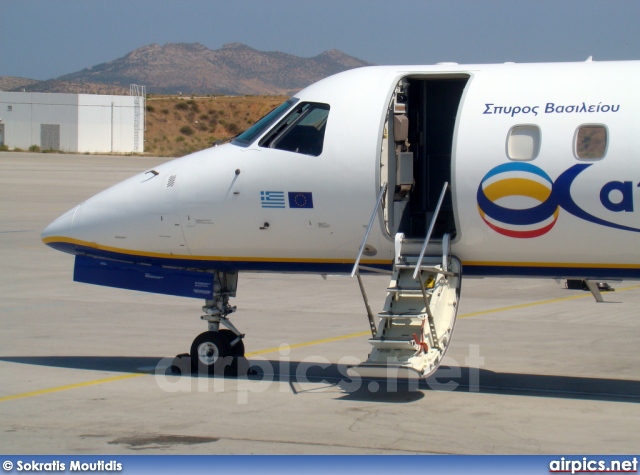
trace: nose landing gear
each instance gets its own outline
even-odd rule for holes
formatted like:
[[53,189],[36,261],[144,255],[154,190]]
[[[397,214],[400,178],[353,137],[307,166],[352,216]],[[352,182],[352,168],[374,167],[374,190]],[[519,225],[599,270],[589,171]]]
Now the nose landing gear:
[[[202,309],[205,314],[200,318],[208,322],[208,331],[203,332],[194,339],[190,349],[190,353],[177,356],[173,363],[174,369],[189,369],[192,373],[201,374],[222,374],[237,373],[238,360],[243,357],[245,352],[243,340],[244,336],[229,320],[229,315],[235,311],[237,307],[229,305],[229,298],[236,296],[238,273],[215,272],[213,298],[206,301]],[[221,324],[228,329],[220,329]]]

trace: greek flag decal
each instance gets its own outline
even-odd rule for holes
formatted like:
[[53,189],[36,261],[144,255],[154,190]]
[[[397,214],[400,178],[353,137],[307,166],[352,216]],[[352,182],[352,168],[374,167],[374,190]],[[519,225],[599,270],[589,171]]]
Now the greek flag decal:
[[285,197],[283,191],[260,191],[261,199],[261,208],[285,208]]

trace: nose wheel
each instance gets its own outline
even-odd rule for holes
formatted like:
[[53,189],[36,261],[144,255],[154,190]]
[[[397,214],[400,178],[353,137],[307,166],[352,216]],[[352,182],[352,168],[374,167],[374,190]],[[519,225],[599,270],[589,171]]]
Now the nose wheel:
[[[238,359],[244,357],[244,350],[243,336],[229,320],[228,316],[237,309],[229,305],[229,297],[235,297],[237,286],[237,274],[217,272],[214,275],[214,291],[212,300],[206,300],[202,309],[205,314],[200,318],[208,322],[208,330],[197,336],[192,343],[189,355],[180,355],[176,360],[183,361],[188,358],[191,372],[198,374],[227,374],[231,372],[237,372]],[[228,329],[220,329],[221,324]]]
[[206,331],[197,336],[192,343],[190,352],[191,358],[191,371],[194,373],[204,373],[213,374],[225,368],[223,364],[225,359],[231,356],[231,352],[228,340],[220,332],[210,331]]
[[245,350],[241,335],[237,335],[233,331],[224,329],[217,331],[206,331],[197,336],[192,343],[189,356],[191,372],[195,374],[227,374],[237,368],[238,359],[244,357]]

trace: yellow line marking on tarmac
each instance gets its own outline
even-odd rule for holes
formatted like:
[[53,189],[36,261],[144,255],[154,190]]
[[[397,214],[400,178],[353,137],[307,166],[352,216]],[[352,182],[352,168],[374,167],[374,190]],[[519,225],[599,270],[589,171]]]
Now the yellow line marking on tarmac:
[[28,392],[2,397],[0,397],[0,402],[4,402],[24,398],[47,394],[72,389],[84,387],[122,380],[129,379],[145,375],[147,373],[133,373],[112,377],[78,383],[62,386]]
[[[497,313],[517,309],[530,307],[549,304],[579,299],[583,298],[592,297],[591,292],[586,292],[579,295],[575,295],[567,297],[563,297],[503,307],[468,313],[462,315],[458,315],[457,318],[465,318],[493,313]],[[339,341],[369,335],[370,331],[366,331],[356,333],[312,341],[300,343],[292,345],[288,345],[288,349],[292,349]],[[247,357],[279,352],[281,348],[277,348],[271,348],[246,354]],[[619,292],[629,290],[640,289],[640,285],[618,289],[615,290]]]
[[365,332],[360,332],[344,335],[322,339],[299,343],[290,345],[284,344],[279,347],[256,351],[246,354],[247,357],[279,352],[281,349],[286,350],[328,343],[359,337],[371,334],[370,330]]
[[[148,373],[131,373],[123,375],[67,385],[0,397],[0,403],[13,400],[48,394],[73,389],[85,387],[130,379],[150,374]],[[249,357],[278,352],[282,350],[288,350],[322,344],[335,342],[369,335],[370,331],[366,331],[304,342],[261,350],[248,353],[244,356]],[[550,299],[522,304],[503,307],[459,315],[457,318],[465,318],[517,309],[574,300],[583,298],[592,297],[590,291],[579,295]],[[640,285],[616,289],[617,292],[639,289]]]
[[[505,311],[530,307],[560,302],[580,299],[589,297],[593,298],[591,292],[584,292],[584,293],[567,297],[563,297],[515,305],[481,311],[473,312],[461,315],[456,318],[464,318],[488,314],[493,313],[497,313]],[[627,287],[620,289],[616,289],[616,292],[621,292],[640,288],[640,284],[636,286]]]

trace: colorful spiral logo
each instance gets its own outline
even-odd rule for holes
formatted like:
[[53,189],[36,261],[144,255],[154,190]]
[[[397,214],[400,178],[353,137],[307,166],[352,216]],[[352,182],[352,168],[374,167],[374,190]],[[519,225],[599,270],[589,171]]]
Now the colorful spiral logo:
[[481,217],[490,228],[503,235],[514,238],[534,238],[544,235],[552,229],[558,219],[560,207],[553,191],[554,184],[551,178],[541,169],[528,163],[512,162],[495,167],[486,174],[479,185],[477,195],[478,209]]

